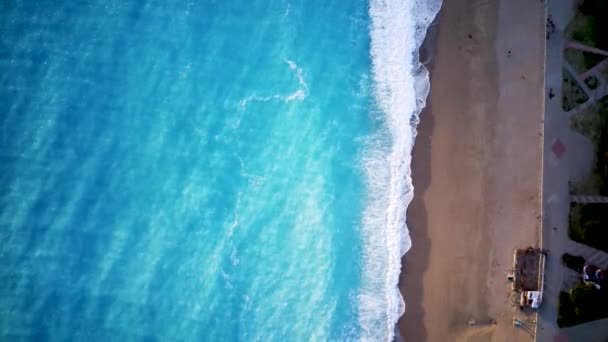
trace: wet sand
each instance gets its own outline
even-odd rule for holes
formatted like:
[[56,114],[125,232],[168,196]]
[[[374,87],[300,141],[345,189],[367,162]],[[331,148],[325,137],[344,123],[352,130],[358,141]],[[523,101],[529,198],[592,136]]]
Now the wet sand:
[[517,329],[512,326],[512,319],[517,309],[512,306],[506,274],[512,264],[512,253],[515,248],[538,245],[540,228],[542,121],[544,90],[544,10],[542,2],[525,0],[495,1],[445,0],[439,18],[439,25],[427,37],[424,49],[431,56],[431,91],[427,107],[422,114],[412,162],[415,197],[408,210],[408,224],[413,245],[404,258],[400,287],[406,300],[406,312],[398,326],[401,335],[408,341],[521,341],[532,340],[530,333],[533,329]]

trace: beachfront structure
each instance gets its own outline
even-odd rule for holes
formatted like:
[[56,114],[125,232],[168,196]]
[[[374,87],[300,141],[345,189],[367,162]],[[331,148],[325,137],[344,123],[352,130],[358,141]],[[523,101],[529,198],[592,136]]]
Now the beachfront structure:
[[519,293],[519,308],[530,307],[537,310],[542,302],[543,294],[544,278],[545,260],[546,256],[543,250],[530,247],[525,249],[519,249],[515,250],[514,255],[513,277],[512,290]]

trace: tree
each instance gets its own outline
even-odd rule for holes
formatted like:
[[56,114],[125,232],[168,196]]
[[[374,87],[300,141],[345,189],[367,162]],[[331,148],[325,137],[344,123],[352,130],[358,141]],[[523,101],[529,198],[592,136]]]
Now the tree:
[[598,48],[603,49],[608,49],[608,25],[605,24],[608,22],[608,1],[604,0],[583,0],[578,7],[579,11],[584,15],[589,17],[592,39]]
[[602,318],[602,311],[606,310],[602,307],[602,303],[600,291],[596,289],[594,285],[579,284],[571,291],[570,296],[572,302],[575,308],[575,313],[579,322],[584,322]]

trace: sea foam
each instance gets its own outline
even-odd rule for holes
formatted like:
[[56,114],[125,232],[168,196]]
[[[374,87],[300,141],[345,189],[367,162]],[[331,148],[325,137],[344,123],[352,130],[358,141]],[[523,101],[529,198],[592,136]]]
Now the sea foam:
[[420,63],[418,50],[424,39],[426,31],[438,12],[441,5],[439,0],[416,1],[412,0],[370,0],[369,12],[371,20],[370,30],[372,67],[374,86],[375,110],[370,114],[382,123],[381,128],[370,140],[362,161],[367,180],[368,194],[368,204],[363,214],[363,261],[362,284],[358,299],[361,340],[394,340],[396,322],[405,311],[405,304],[398,287],[399,276],[401,269],[401,257],[412,247],[406,222],[406,210],[414,195],[411,177],[411,154],[420,112],[424,108],[429,90],[429,78],[427,69]]

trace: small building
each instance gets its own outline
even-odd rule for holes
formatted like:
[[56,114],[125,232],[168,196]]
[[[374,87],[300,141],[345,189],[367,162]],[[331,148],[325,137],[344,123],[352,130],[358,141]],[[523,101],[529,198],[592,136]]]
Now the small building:
[[538,309],[542,301],[542,291],[525,291],[521,293],[520,302],[520,306],[528,306],[534,309]]
[[544,251],[538,248],[528,247],[529,248],[515,250],[514,255],[514,272],[513,277],[512,290],[520,294],[519,304],[521,308],[528,307],[535,309],[539,308],[543,298],[544,272],[546,257]]

